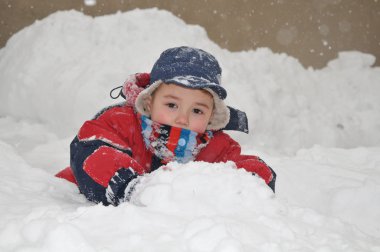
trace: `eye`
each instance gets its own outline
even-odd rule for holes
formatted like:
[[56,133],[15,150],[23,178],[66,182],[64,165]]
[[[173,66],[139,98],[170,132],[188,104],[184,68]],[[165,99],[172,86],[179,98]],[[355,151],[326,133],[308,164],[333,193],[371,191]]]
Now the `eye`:
[[174,103],[168,103],[164,105],[168,106],[166,107],[173,108],[177,108],[177,105]]
[[192,110],[194,111],[193,112],[196,114],[201,114],[205,113],[201,110],[196,108]]

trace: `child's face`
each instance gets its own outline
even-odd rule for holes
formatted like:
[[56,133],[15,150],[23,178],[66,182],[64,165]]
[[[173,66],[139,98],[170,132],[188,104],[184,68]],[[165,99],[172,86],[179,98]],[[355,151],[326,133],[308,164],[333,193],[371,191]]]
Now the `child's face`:
[[211,94],[206,91],[202,90],[185,88],[174,84],[161,84],[147,102],[147,108],[151,115],[151,119],[159,123],[181,128],[185,128],[200,133],[204,133],[212,115],[214,102]]

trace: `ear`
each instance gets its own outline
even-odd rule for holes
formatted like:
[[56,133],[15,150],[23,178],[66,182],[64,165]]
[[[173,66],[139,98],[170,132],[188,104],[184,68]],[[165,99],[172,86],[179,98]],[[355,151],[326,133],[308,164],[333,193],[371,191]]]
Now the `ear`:
[[148,113],[150,114],[152,110],[152,98],[150,95],[144,99],[144,110]]
[[215,115],[214,111],[215,113],[215,109],[213,109],[211,115],[209,119],[208,125],[210,125],[212,122],[214,118],[214,113]]

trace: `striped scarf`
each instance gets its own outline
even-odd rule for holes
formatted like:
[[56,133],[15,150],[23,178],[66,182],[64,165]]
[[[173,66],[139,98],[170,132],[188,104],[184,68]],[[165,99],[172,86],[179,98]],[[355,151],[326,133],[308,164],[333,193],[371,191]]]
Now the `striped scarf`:
[[204,133],[199,133],[186,129],[160,124],[149,119],[149,118],[141,114],[142,129],[142,133],[146,147],[165,163],[172,161],[176,161],[182,163],[193,161],[202,148],[206,146],[213,135],[211,131],[207,131]]

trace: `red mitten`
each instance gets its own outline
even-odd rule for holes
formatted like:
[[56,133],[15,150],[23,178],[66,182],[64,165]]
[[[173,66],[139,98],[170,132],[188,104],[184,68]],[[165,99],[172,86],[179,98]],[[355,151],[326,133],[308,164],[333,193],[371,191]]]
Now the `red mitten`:
[[144,90],[145,87],[149,84],[150,80],[150,74],[148,73],[135,73],[137,74],[130,75],[123,84],[122,91],[125,97],[126,101],[126,105],[134,107],[135,101],[139,93]]

